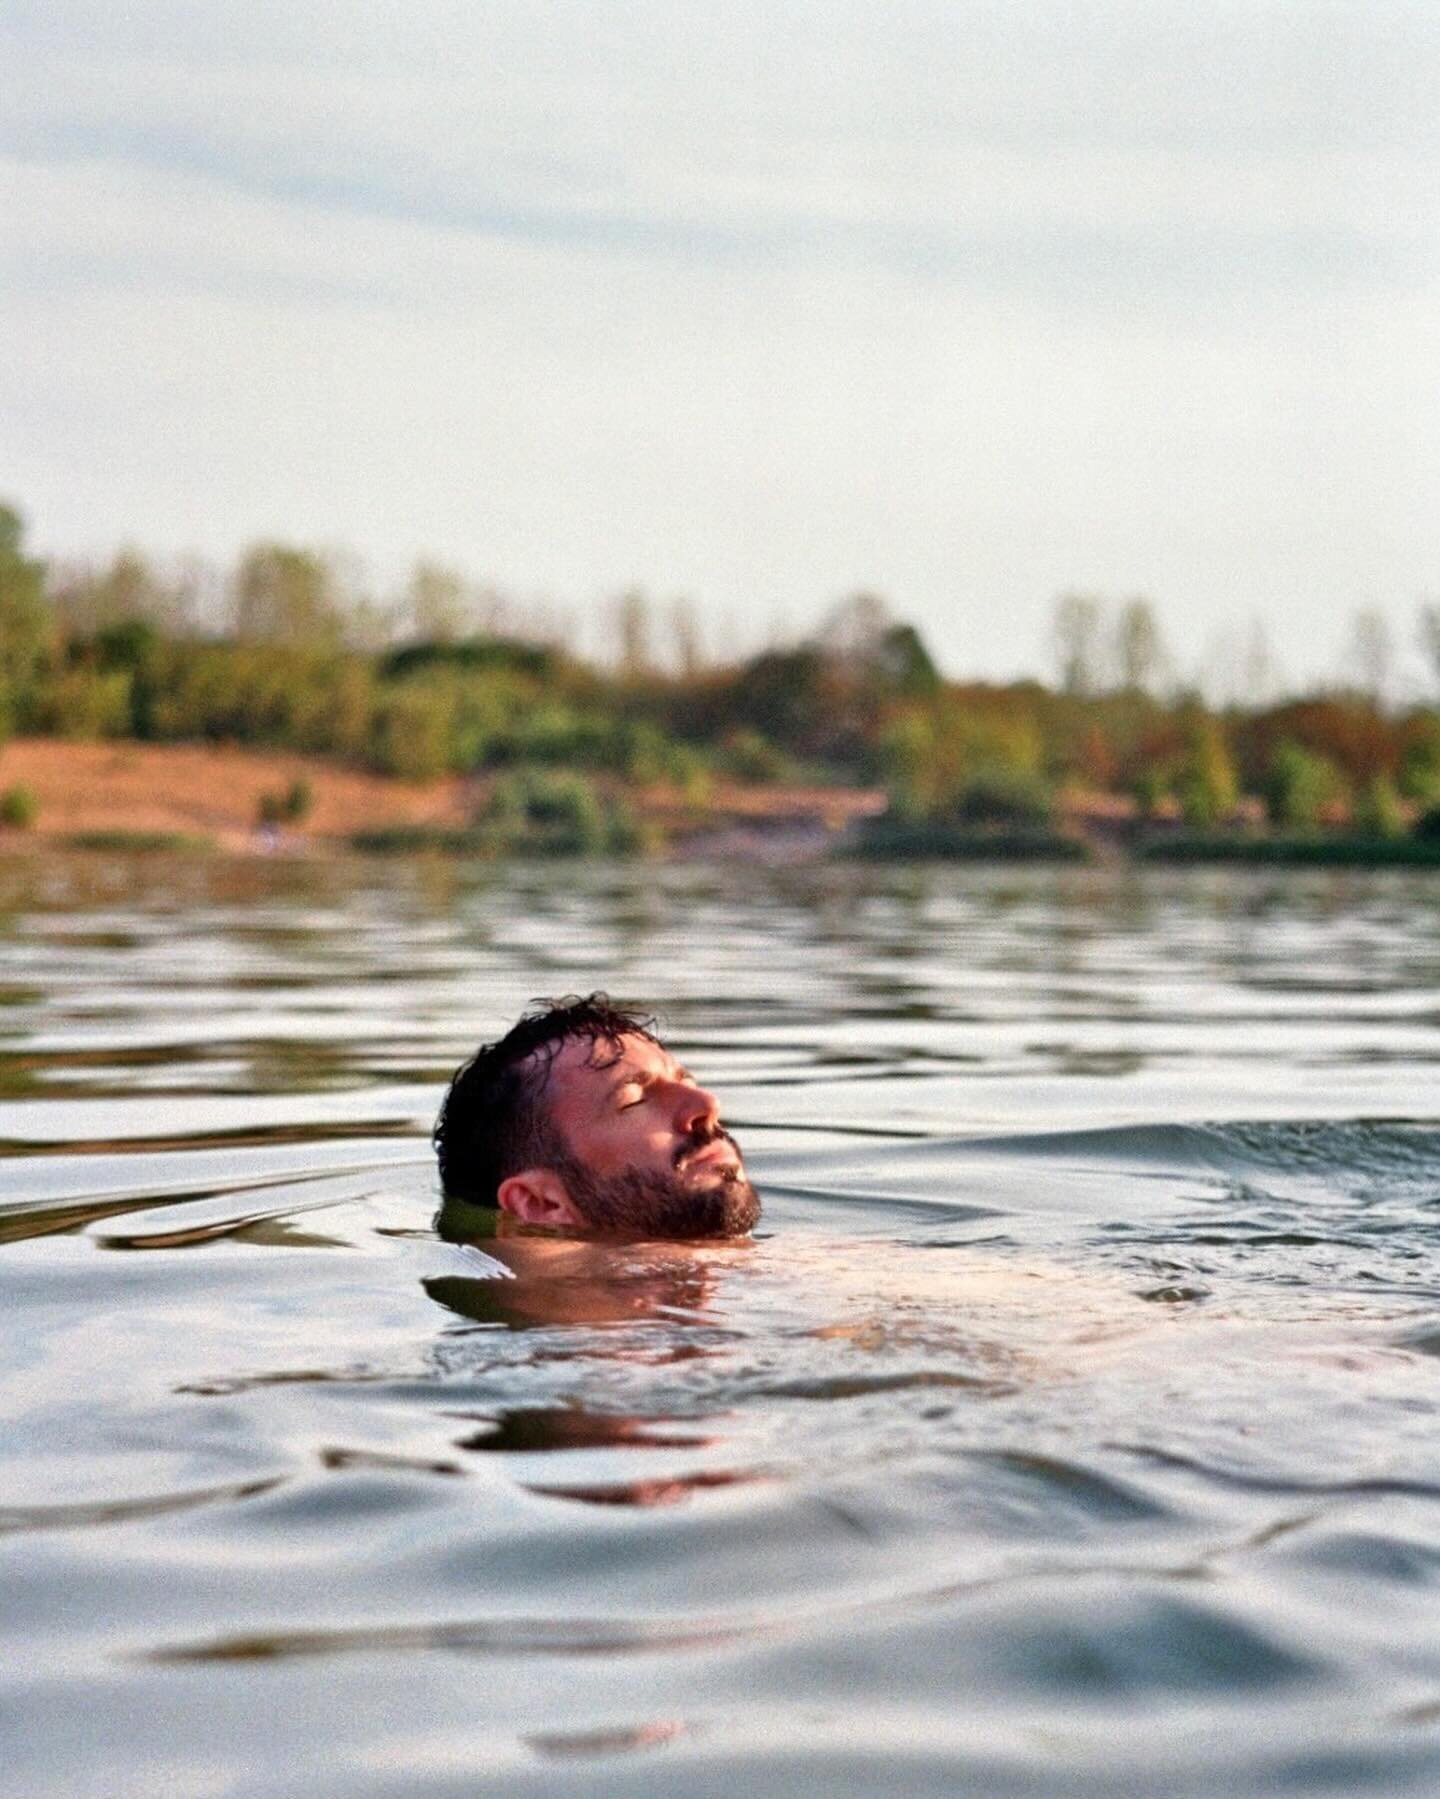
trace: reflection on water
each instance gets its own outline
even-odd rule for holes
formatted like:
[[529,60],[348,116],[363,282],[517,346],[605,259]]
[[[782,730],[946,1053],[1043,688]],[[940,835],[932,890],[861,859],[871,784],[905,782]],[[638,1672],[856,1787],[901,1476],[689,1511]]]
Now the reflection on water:
[[[74,858],[0,864],[0,1407],[0,1595],[7,1772],[19,1792],[830,1792],[1433,1792],[1440,1783],[1440,1481],[1435,1474],[1440,1008],[1440,914],[1425,876],[987,869],[628,870]],[[536,994],[599,986],[661,1009],[676,1049],[723,1095],[767,1202],[754,1244],[603,1246],[488,1237],[486,1215],[440,1220],[426,1135],[449,1070]]]

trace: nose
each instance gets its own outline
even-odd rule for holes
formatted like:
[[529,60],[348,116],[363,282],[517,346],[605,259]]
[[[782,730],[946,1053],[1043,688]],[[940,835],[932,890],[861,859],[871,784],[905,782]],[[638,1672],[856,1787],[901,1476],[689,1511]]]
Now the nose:
[[691,1134],[701,1123],[711,1128],[719,1123],[718,1101],[710,1092],[692,1083],[677,1083],[678,1098],[675,1124],[682,1134]]

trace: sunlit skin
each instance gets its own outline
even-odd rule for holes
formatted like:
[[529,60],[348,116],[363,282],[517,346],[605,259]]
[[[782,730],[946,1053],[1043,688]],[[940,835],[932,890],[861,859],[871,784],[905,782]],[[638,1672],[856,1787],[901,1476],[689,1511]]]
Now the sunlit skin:
[[[597,1227],[561,1168],[539,1166],[517,1171],[499,1185],[499,1228],[477,1242],[517,1277],[507,1282],[455,1280],[442,1302],[467,1315],[466,1287],[485,1288],[476,1316],[520,1328],[535,1324],[606,1325],[636,1322],[662,1314],[672,1322],[713,1319],[717,1286],[729,1276],[773,1277],[776,1263],[741,1230],[712,1236],[687,1234],[682,1225],[692,1202],[747,1181],[740,1151],[721,1126],[717,1100],[663,1046],[628,1032],[617,1040],[568,1039],[548,1066],[543,1093],[548,1116],[564,1152],[584,1179],[603,1182],[643,1175],[670,1183],[682,1229],[620,1232]],[[811,1323],[805,1334],[879,1350],[915,1337],[930,1346],[954,1333],[969,1362],[1007,1379],[1023,1378],[1059,1334],[1073,1363],[1134,1330],[1143,1311],[1124,1290],[1078,1280],[1065,1270],[1019,1267],[967,1249],[906,1266],[900,1288],[871,1246],[791,1237],[783,1239],[787,1279],[804,1270],[809,1291],[828,1293],[834,1313]],[[587,1353],[646,1359],[655,1345],[618,1338]],[[687,1355],[709,1351],[681,1345]]]
[[[628,1033],[615,1044],[597,1044],[578,1038],[564,1042],[549,1068],[545,1090],[551,1119],[570,1154],[596,1182],[635,1174],[663,1180],[696,1197],[746,1181],[739,1148],[721,1127],[717,1099],[661,1045]],[[501,1212],[520,1223],[552,1229],[584,1229],[592,1223],[562,1170],[539,1166],[516,1172],[501,1183],[496,1196]]]

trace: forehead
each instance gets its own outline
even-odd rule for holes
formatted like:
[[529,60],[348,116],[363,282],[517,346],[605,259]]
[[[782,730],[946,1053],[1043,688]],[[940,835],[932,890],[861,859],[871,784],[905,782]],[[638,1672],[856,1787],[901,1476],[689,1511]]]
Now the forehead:
[[553,1102],[601,1097],[632,1076],[649,1074],[674,1075],[680,1066],[663,1046],[648,1039],[628,1033],[617,1039],[569,1039],[562,1045],[550,1067],[548,1085]]

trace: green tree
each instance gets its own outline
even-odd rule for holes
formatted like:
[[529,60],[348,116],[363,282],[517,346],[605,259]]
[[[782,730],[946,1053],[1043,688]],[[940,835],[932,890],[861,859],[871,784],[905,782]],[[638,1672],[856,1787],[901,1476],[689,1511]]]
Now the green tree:
[[614,839],[632,829],[628,820],[621,820],[606,809],[592,781],[573,771],[520,767],[497,778],[477,821],[502,852],[578,855],[592,855],[620,844]]
[[45,594],[45,564],[23,553],[24,526],[19,512],[0,503],[0,735],[7,727],[25,728],[31,721],[38,685],[53,645],[54,618]]
[[1192,726],[1186,753],[1177,771],[1175,789],[1185,823],[1198,829],[1209,829],[1222,822],[1233,812],[1240,795],[1235,765],[1219,725],[1214,720],[1204,719]]
[[0,824],[16,829],[29,829],[36,821],[39,811],[39,800],[33,789],[27,785],[15,784],[0,793]]
[[1163,673],[1165,658],[1160,632],[1153,608],[1147,599],[1136,596],[1123,605],[1116,622],[1114,655],[1116,676],[1121,690],[1130,693],[1150,692]]
[[428,781],[445,774],[451,766],[457,698],[452,684],[412,682],[394,686],[378,700],[373,716],[369,754],[372,765],[381,772],[416,781]]
[[721,697],[730,722],[755,729],[787,749],[803,754],[819,752],[832,724],[827,711],[824,663],[820,651],[810,644],[795,649],[766,651],[748,663]]
[[937,694],[942,686],[940,674],[916,627],[906,623],[895,623],[883,632],[876,648],[875,669],[884,684],[906,698],[929,698]]
[[864,590],[848,597],[830,611],[815,641],[824,660],[862,702],[898,698],[916,699],[933,697],[941,687],[940,675],[916,627],[893,619],[884,599]]
[[670,601],[669,618],[677,674],[682,682],[692,682],[699,676],[704,666],[703,636],[700,617],[693,601],[689,597],[681,595]]
[[67,667],[46,683],[34,702],[33,718],[38,729],[64,739],[88,740],[127,736],[132,726],[131,699],[131,674],[125,670],[102,672],[88,665]]
[[993,764],[981,767],[965,780],[950,809],[951,815],[958,823],[1038,828],[1050,824],[1053,814],[1053,795],[1048,784],[1040,774],[1018,767]]
[[1094,693],[1099,683],[1100,637],[1103,611],[1101,601],[1095,596],[1073,592],[1062,595],[1056,602],[1053,629],[1060,689],[1067,694],[1084,698]]
[[1440,801],[1440,716],[1433,712],[1420,712],[1412,716],[1406,723],[1401,753],[1398,782],[1400,793],[1428,808]]
[[627,681],[641,680],[651,673],[653,664],[651,637],[651,606],[648,596],[638,588],[633,588],[620,595],[615,604],[619,673]]
[[916,822],[930,815],[936,801],[935,730],[931,716],[917,709],[908,709],[889,720],[876,744],[876,764],[880,780],[888,791],[891,811],[904,822]]
[[1292,740],[1284,740],[1273,751],[1264,782],[1263,795],[1272,824],[1285,829],[1312,831],[1320,826],[1328,808],[1342,797],[1346,784],[1335,763],[1325,755],[1307,749]]
[[721,743],[719,753],[720,767],[725,774],[737,780],[762,784],[776,783],[795,777],[795,767],[788,757],[760,733],[750,728],[741,727],[727,733]]
[[1172,790],[1172,774],[1166,766],[1153,762],[1142,765],[1136,772],[1131,783],[1131,791],[1140,817],[1154,819]]
[[334,649],[340,641],[343,621],[337,574],[330,560],[317,553],[275,543],[261,543],[245,551],[231,584],[235,636],[244,642],[308,649]]
[[1382,838],[1397,838],[1406,835],[1408,822],[1405,810],[1394,783],[1386,776],[1377,774],[1361,793],[1354,808],[1353,823],[1356,831]]
[[102,568],[70,568],[52,580],[51,593],[60,622],[69,640],[89,639],[130,624],[142,624],[154,632],[173,636],[182,634],[188,625],[195,598],[193,581],[176,575],[165,576],[136,548],[123,548]]
[[464,578],[457,569],[422,559],[412,569],[405,595],[405,607],[414,640],[424,643],[450,644],[465,634],[468,620],[469,598]]

